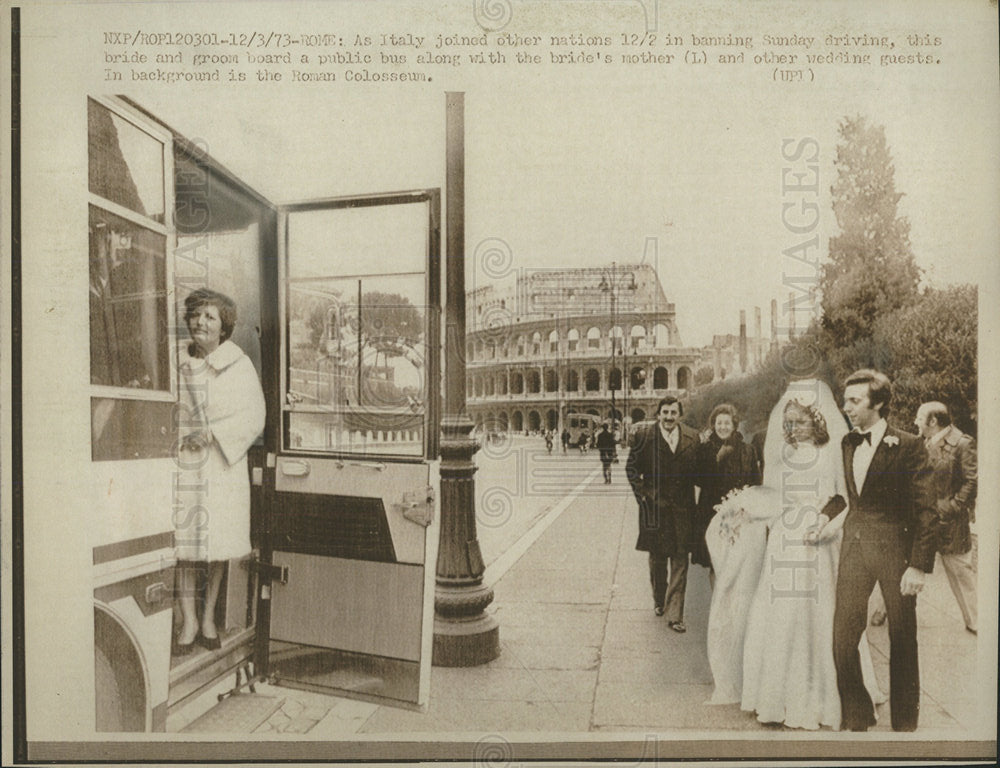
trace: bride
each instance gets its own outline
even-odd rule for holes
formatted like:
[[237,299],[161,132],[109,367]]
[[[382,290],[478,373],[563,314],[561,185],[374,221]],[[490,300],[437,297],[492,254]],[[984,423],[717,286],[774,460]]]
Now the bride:
[[[759,721],[812,730],[824,726],[839,730],[841,715],[832,644],[836,581],[841,531],[827,526],[816,540],[817,517],[825,502],[837,493],[846,498],[840,443],[848,429],[826,383],[812,379],[793,381],[771,412],[764,448],[764,486],[745,489],[722,501],[705,537],[716,573],[708,626],[708,656],[715,683],[711,704],[740,703],[743,710],[756,712]],[[860,648],[867,687],[877,703],[886,700],[876,684],[866,637],[862,637]]]

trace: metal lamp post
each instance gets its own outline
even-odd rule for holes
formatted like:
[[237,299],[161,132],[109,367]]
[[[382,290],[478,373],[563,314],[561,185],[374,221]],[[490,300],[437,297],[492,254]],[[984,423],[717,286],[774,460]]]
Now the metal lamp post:
[[433,664],[439,666],[462,667],[482,664],[499,657],[499,628],[495,619],[484,611],[494,597],[492,587],[483,584],[484,563],[476,533],[475,463],[472,458],[479,445],[470,435],[474,426],[466,411],[464,231],[464,93],[448,92],[446,96],[447,176],[447,263],[446,271],[445,404],[440,443],[441,529],[436,574]]
[[[626,441],[626,436],[627,424],[630,418],[629,413],[629,395],[631,379],[631,366],[628,362],[628,349],[623,350],[624,386],[623,409],[622,430],[621,441],[624,445]],[[635,351],[633,348],[633,357]],[[628,340],[631,341],[631,336]]]
[[[636,383],[632,385],[632,376],[638,360],[638,347],[632,346],[632,357],[633,363],[629,365],[628,377],[625,392],[625,420],[627,420],[623,430],[623,444],[628,444],[632,422],[632,418],[629,412],[631,392],[631,389],[635,388],[641,392],[646,380],[645,370],[640,368],[636,374]],[[641,400],[641,394],[636,398]]]
[[[607,269],[602,271],[602,277],[599,287],[601,291],[608,294],[610,302],[612,355],[612,371],[616,370],[617,362],[618,340],[615,334],[617,318],[616,311],[616,304],[621,286],[621,281],[628,277],[629,281],[625,287],[632,291],[637,290],[634,273],[630,271],[618,275],[616,262],[612,262],[610,278],[609,281]],[[609,380],[609,388],[611,388],[611,416],[612,434],[615,430],[617,409],[616,404],[616,388],[612,388]],[[627,362],[627,357],[623,348],[622,353],[624,367]],[[625,373],[620,371],[620,376],[624,377]],[[622,386],[621,380],[618,386]]]
[[[562,432],[566,429],[565,416],[567,409],[568,378],[572,365],[568,339],[569,325],[568,317],[571,313],[570,304],[575,297],[575,290],[571,288],[560,288],[560,301],[557,314],[557,328],[559,335],[556,369],[560,378],[558,389],[558,426],[560,445],[562,437]],[[564,325],[562,320],[567,320]]]

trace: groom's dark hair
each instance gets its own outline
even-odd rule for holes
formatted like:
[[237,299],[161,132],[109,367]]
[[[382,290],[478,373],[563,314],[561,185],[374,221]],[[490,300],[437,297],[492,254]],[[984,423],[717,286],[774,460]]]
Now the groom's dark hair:
[[884,418],[889,414],[892,394],[891,380],[883,373],[872,369],[861,369],[851,374],[844,382],[845,388],[850,385],[866,383],[869,385],[869,407],[878,407],[879,415]]

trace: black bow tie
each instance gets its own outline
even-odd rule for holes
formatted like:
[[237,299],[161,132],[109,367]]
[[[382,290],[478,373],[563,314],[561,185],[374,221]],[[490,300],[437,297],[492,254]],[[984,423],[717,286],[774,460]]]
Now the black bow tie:
[[850,442],[854,447],[858,447],[863,442],[867,442],[870,446],[871,442],[871,432],[851,432],[847,434]]

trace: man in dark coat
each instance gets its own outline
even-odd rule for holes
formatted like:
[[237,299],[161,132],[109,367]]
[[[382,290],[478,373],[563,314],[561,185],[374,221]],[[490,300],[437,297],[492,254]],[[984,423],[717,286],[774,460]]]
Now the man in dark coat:
[[888,615],[890,648],[890,696],[891,724],[895,731],[912,731],[917,727],[920,695],[917,640],[916,599],[935,563],[936,515],[930,491],[930,471],[922,439],[889,426],[885,420],[891,397],[891,383],[884,373],[866,369],[855,372],[845,382],[844,409],[854,428],[842,441],[847,501],[838,495],[824,507],[820,527],[838,514],[845,514],[836,591],[833,646],[844,730],[863,731],[875,723],[874,707],[863,681],[858,645],[867,622],[867,603],[876,582],[880,585]]
[[978,628],[976,588],[976,570],[973,564],[970,524],[977,492],[977,459],[975,441],[952,424],[947,407],[939,402],[927,402],[920,405],[914,422],[925,441],[932,473],[931,482],[938,518],[938,551],[952,590],[958,602],[967,630],[975,634]]
[[639,506],[639,532],[636,549],[648,552],[650,576],[656,615],[667,615],[669,625],[675,632],[686,632],[683,615],[688,565],[688,548],[692,518],[695,505],[694,478],[697,468],[699,439],[696,431],[679,422],[683,412],[681,403],[674,397],[668,396],[659,401],[656,423],[638,432],[626,465],[626,472]]
[[617,446],[613,435],[610,431],[609,425],[604,423],[601,430],[596,439],[596,448],[598,449],[603,471],[604,481],[606,485],[612,483],[611,474],[611,465],[617,456]]

